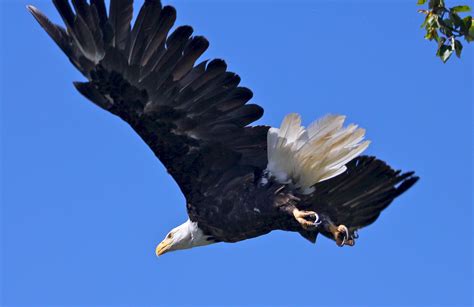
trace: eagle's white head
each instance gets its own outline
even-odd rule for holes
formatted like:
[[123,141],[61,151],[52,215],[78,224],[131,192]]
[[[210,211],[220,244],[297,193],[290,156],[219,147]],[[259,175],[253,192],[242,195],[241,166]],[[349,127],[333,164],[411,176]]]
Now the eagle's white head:
[[165,238],[156,248],[156,255],[160,256],[168,252],[177,250],[188,249],[193,247],[206,245],[214,243],[214,240],[208,240],[210,236],[206,236],[203,232],[198,226],[196,222],[193,222],[188,219],[186,222],[175,228],[170,231]]

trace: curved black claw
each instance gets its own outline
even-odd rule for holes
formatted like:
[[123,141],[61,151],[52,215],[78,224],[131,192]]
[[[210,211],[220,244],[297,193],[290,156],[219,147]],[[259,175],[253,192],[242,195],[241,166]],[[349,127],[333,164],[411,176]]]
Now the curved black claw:
[[314,212],[315,218],[315,219],[314,223],[313,223],[315,227],[319,227],[321,225],[322,221],[317,213]]

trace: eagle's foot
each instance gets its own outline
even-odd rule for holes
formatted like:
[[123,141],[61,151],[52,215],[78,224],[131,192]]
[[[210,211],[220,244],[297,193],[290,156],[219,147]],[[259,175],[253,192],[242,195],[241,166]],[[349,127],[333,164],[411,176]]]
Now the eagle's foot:
[[334,228],[333,235],[337,245],[341,247],[345,245],[353,246],[355,244],[355,240],[350,236],[350,233],[348,229],[345,225],[340,225]]
[[293,215],[300,225],[306,230],[313,230],[320,225],[320,221],[319,216],[316,212],[312,211],[305,211],[299,210],[295,208],[293,211]]
[[345,245],[354,246],[355,244],[355,240],[360,236],[357,234],[357,230],[350,231],[346,225],[341,225],[337,226],[332,222],[330,218],[325,215],[322,215],[321,218],[324,230],[330,233],[336,242],[337,246],[341,247]]
[[336,242],[337,246],[343,247],[345,245],[354,246],[355,244],[355,239],[358,238],[357,233],[358,232],[355,232],[351,233],[347,227],[345,226],[347,225],[341,225],[337,226],[332,224],[333,225],[329,225],[328,229],[332,234]]

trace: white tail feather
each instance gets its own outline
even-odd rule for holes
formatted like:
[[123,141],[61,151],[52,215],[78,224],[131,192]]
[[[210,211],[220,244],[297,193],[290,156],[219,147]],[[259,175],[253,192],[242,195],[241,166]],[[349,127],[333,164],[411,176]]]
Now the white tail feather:
[[307,129],[301,126],[301,118],[299,114],[292,113],[285,117],[280,128],[269,128],[267,139],[268,147],[268,161],[267,170],[281,183],[291,183],[300,189],[302,193],[311,193],[313,190],[312,186],[317,183],[334,177],[346,171],[346,164],[359,155],[368,147],[370,141],[362,141],[366,131],[353,124],[343,128],[345,116],[335,115],[328,115],[310,124]]

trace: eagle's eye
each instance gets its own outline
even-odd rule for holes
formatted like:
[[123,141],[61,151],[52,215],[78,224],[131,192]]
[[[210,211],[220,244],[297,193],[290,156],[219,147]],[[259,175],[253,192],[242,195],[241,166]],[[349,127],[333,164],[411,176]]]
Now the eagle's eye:
[[171,239],[173,237],[172,233],[170,233],[167,235],[167,239]]

